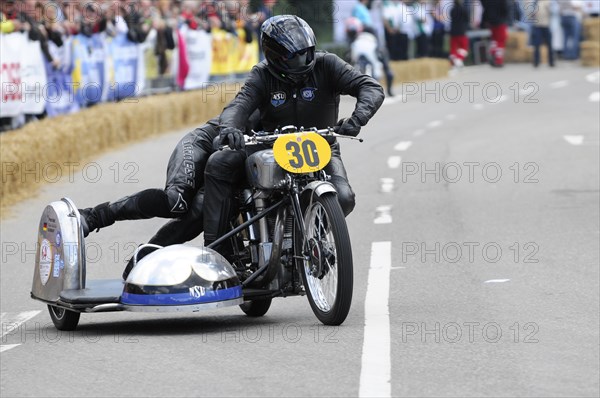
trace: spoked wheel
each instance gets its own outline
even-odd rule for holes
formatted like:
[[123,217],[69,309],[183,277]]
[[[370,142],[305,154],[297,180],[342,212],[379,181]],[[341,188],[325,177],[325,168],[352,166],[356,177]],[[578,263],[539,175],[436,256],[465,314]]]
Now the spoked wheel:
[[53,323],[58,330],[69,331],[75,330],[78,324],[81,314],[78,312],[70,311],[56,306],[48,305],[48,309]]
[[299,263],[299,272],[301,273],[311,307],[317,318],[325,325],[340,325],[348,315],[352,299],[353,281],[353,263],[350,239],[345,218],[336,196],[328,194],[314,198],[305,210],[304,215],[306,233],[305,237],[297,236],[296,247],[302,251]]
[[271,297],[266,299],[254,300],[245,301],[240,307],[245,314],[251,317],[260,317],[266,314],[269,309],[272,301]]

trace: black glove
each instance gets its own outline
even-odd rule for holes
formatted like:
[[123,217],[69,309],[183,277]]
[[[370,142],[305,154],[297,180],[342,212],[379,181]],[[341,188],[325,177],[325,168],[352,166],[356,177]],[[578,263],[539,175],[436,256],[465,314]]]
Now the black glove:
[[360,133],[361,127],[358,121],[351,117],[352,118],[345,118],[340,120],[337,125],[338,127],[335,129],[338,134],[351,136],[355,137]]
[[232,127],[226,127],[221,130],[219,137],[219,145],[229,145],[230,148],[236,150],[241,150],[245,148],[245,144],[244,135],[242,131],[236,128]]

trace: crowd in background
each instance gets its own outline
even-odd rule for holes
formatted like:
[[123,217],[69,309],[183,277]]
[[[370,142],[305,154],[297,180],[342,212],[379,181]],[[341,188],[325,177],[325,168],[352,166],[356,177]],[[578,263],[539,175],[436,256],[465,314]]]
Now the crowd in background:
[[180,1],[158,0],[71,0],[64,1],[49,0],[4,0],[2,4],[1,32],[5,34],[16,32],[27,32],[30,40],[39,40],[45,57],[48,61],[56,63],[48,49],[47,41],[52,41],[60,47],[65,36],[80,34],[89,35],[100,32],[113,36],[119,32],[125,32],[129,40],[136,43],[143,43],[152,29],[157,31],[157,38],[155,51],[159,59],[161,75],[166,73],[168,68],[164,51],[175,46],[173,30],[186,24],[189,28],[210,31],[217,28],[236,34],[238,28],[243,28],[246,32],[246,40],[256,40],[260,24],[271,15],[276,0],[264,0],[261,5],[254,10],[250,8],[248,0],[188,0]]
[[524,30],[531,34],[530,44],[534,45],[541,39],[534,28],[544,22],[553,36],[552,47],[565,59],[577,59],[579,43],[582,37],[582,20],[589,16],[597,16],[600,9],[600,1],[596,0],[355,0],[351,15],[361,20],[364,25],[371,25],[375,31],[379,31],[380,40],[384,43],[391,60],[402,60],[421,57],[448,57],[455,63],[461,64],[467,55],[462,50],[469,51],[469,37],[479,37],[475,32],[482,30],[490,30],[492,35],[490,39],[492,55],[489,62],[498,67],[502,64],[502,52],[508,29]]
[[[385,71],[390,96],[393,76],[387,62],[422,57],[448,58],[457,67],[462,66],[473,52],[474,43],[482,39],[488,42],[488,60],[494,66],[502,66],[508,29],[524,30],[530,34],[530,45],[535,47],[534,66],[540,63],[540,45],[545,44],[551,49],[549,63],[554,66],[554,50],[563,58],[571,60],[579,58],[579,44],[582,39],[582,20],[590,15],[597,16],[600,9],[600,0],[332,0],[332,15],[319,15],[314,26],[333,23],[335,32],[341,24],[342,35],[347,18],[352,17],[374,36],[380,51],[379,57]],[[0,32],[4,35],[20,32],[25,34],[30,41],[39,41],[42,54],[49,67],[59,70],[62,62],[54,50],[75,35],[95,36],[99,33],[111,37],[124,34],[132,43],[144,43],[152,49],[155,57],[157,75],[174,80],[169,51],[178,47],[177,33],[184,25],[187,29],[209,32],[217,30],[228,32],[236,36],[236,41],[257,44],[262,22],[274,14],[278,0],[10,0],[2,0],[1,5]],[[14,126],[13,120],[1,117],[0,128]],[[346,41],[348,36],[342,37],[334,32],[334,40]],[[289,3],[281,0],[279,6]],[[318,3],[322,0],[306,0]],[[45,115],[33,115],[34,119]]]

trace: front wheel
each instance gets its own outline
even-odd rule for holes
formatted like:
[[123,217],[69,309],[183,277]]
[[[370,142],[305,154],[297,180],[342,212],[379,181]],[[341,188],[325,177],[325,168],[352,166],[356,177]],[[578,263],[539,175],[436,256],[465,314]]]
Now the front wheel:
[[266,299],[261,299],[245,301],[240,307],[245,314],[251,317],[260,317],[266,314],[269,309],[272,301],[271,297]]
[[351,304],[353,287],[353,265],[351,244],[345,218],[336,196],[332,194],[326,194],[313,198],[304,210],[305,236],[298,234],[295,244],[299,252],[299,271],[301,275],[306,289],[309,302],[316,317],[325,325],[339,325],[345,320],[349,312]]
[[56,329],[64,331],[71,331],[75,330],[78,324],[80,317],[81,313],[68,310],[56,306],[48,305],[49,313],[54,325],[55,325]]

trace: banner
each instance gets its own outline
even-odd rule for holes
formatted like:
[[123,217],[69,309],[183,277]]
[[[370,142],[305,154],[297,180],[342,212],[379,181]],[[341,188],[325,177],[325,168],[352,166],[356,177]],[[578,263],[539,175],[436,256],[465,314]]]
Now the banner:
[[251,43],[246,43],[246,32],[241,28],[237,30],[237,40],[236,47],[234,51],[233,69],[233,73],[240,74],[248,73],[252,68],[256,64],[259,62],[258,52],[259,52],[258,42],[255,38]]
[[129,97],[133,97],[142,90],[137,90],[138,84],[138,62],[139,52],[138,45],[128,40],[126,33],[120,32],[113,38],[106,38],[106,46],[108,79],[108,100],[120,100]]
[[72,51],[74,59],[74,63],[72,75],[75,91],[75,99],[81,106],[85,106],[98,103],[106,99],[108,93],[106,81],[105,58],[105,53],[104,42],[100,34],[95,34],[90,37],[81,34],[77,34],[72,41]]
[[25,46],[20,49],[22,60],[22,64],[21,76],[24,96],[23,113],[28,114],[40,114],[44,112],[45,106],[45,100],[43,92],[47,84],[45,65],[45,60],[41,50],[41,46],[39,41],[33,41],[27,40]]
[[0,34],[0,47],[2,50],[2,56],[0,60],[1,67],[0,76],[1,98],[0,117],[13,117],[22,114],[23,110],[23,92],[22,94],[21,72],[23,68],[22,59],[22,49],[26,47],[27,38],[24,34],[18,33]]
[[210,72],[211,75],[221,75],[240,74],[249,72],[254,65],[258,62],[258,43],[256,39],[250,43],[246,43],[244,30],[240,28],[236,30],[237,36],[220,29],[214,29],[212,32],[212,64]]
[[232,57],[230,55],[233,45],[233,35],[221,29],[213,29],[211,33],[212,35],[212,41],[211,45],[212,49],[212,63],[210,73],[212,75],[227,75],[231,73],[232,69],[230,66],[230,61]]
[[52,117],[61,114],[73,113],[79,110],[79,105],[74,99],[74,89],[71,75],[73,63],[72,58],[72,48],[71,43],[72,39],[69,37],[63,37],[63,44],[60,48],[51,41],[48,42],[49,50],[53,58],[59,62],[58,68],[46,61],[47,86],[43,93],[46,103],[46,110],[47,116]]
[[212,60],[211,39],[211,35],[203,30],[192,30],[185,26],[180,30],[186,44],[187,60],[189,67],[189,71],[184,82],[184,90],[198,89],[204,87],[210,79],[210,73]]

